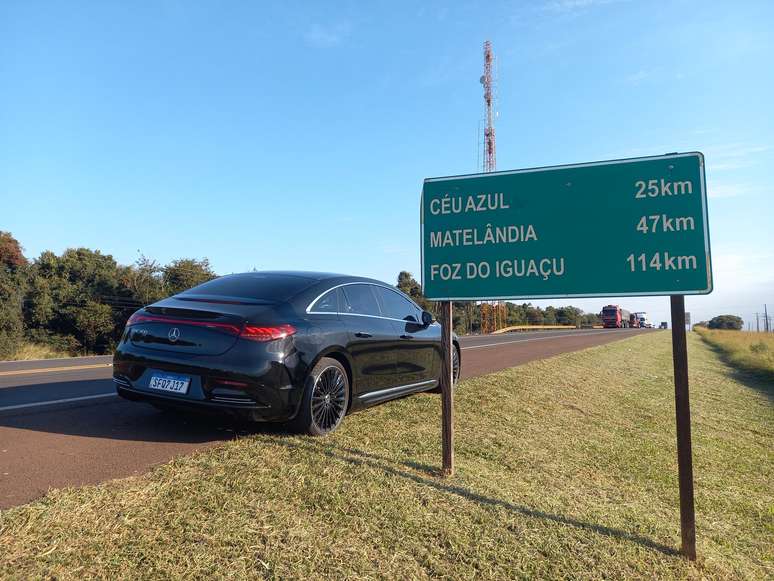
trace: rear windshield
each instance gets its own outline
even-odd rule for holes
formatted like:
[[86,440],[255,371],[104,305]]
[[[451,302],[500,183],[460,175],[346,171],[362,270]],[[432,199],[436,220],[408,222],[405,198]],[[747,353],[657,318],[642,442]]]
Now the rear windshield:
[[182,299],[194,299],[199,296],[248,299],[271,302],[285,302],[317,281],[306,277],[289,275],[254,273],[245,273],[234,275],[227,275],[199,285],[176,296]]

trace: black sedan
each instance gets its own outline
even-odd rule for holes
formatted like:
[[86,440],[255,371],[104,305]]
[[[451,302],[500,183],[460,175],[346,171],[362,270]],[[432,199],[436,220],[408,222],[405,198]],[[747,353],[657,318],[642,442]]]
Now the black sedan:
[[[441,369],[441,329],[429,312],[421,310],[412,300],[392,286],[372,279],[333,274],[302,272],[253,272],[220,277],[141,309],[131,316],[114,355],[114,381],[119,395],[130,400],[149,402],[161,408],[200,408],[232,413],[253,421],[292,422],[298,430],[321,436],[336,429],[348,412],[414,393],[438,388]],[[460,349],[454,336],[453,367],[455,382],[460,374]]]

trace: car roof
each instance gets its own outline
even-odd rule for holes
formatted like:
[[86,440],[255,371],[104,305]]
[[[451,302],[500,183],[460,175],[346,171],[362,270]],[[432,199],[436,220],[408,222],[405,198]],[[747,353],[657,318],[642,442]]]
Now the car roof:
[[383,285],[387,284],[380,280],[352,275],[337,273],[310,271],[276,270],[270,270],[268,271],[252,271],[241,273],[235,273],[227,276],[244,276],[257,275],[262,277],[267,276],[279,276],[296,277],[312,281],[319,282],[339,283],[346,282],[365,282]]
[[308,281],[307,285],[296,293],[288,297],[288,302],[304,308],[315,298],[328,289],[344,284],[355,283],[365,283],[388,287],[397,290],[395,287],[377,279],[337,273],[310,271],[276,270],[272,271],[254,271],[243,273],[237,273],[224,276],[229,277],[249,278],[252,274],[255,278],[290,277]]

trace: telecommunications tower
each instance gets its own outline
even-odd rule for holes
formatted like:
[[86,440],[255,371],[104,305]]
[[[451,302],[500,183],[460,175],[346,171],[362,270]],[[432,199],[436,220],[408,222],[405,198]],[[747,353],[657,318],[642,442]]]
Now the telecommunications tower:
[[495,115],[494,106],[493,83],[493,55],[491,42],[488,40],[484,42],[484,74],[481,76],[480,81],[484,89],[484,97],[486,113],[486,125],[484,133],[484,153],[483,172],[490,172],[496,170],[496,147],[494,121]]
[[[496,144],[494,122],[497,115],[495,108],[494,83],[495,79],[493,74],[494,60],[491,42],[487,39],[484,43],[484,73],[480,78],[480,82],[483,86],[484,92],[485,114],[484,149],[483,172],[496,172]],[[505,326],[505,306],[502,300],[490,303],[484,303],[480,304],[481,312],[481,331],[485,333],[494,331]]]

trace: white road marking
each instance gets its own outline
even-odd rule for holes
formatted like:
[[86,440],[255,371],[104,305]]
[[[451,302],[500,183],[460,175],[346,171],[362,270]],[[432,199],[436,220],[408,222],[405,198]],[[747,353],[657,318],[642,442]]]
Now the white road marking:
[[110,393],[106,394],[100,394],[94,395],[52,400],[41,402],[22,404],[0,407],[0,412],[8,410],[13,410],[26,408],[43,406],[64,403],[110,397],[116,397],[117,393]]
[[611,330],[589,333],[554,335],[547,337],[541,337],[498,342],[481,345],[470,346],[460,348],[463,350],[493,347],[515,343],[553,339],[557,339],[569,337],[573,337],[595,335],[604,334],[614,332],[620,332],[620,329],[611,329]]
[[100,363],[98,364],[93,364],[74,366],[68,366],[28,369],[24,369],[5,371],[0,371],[0,376],[11,376],[44,373],[70,371],[75,371],[89,369],[94,369],[112,367],[113,363]]

